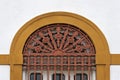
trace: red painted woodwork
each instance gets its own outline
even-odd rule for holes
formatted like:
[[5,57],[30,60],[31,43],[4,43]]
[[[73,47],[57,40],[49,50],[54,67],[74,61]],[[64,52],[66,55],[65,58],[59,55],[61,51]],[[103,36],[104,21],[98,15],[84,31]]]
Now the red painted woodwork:
[[[87,34],[80,29],[72,25],[68,24],[58,23],[54,23],[56,24],[50,24],[42,27],[37,30],[30,35],[25,44],[23,50],[23,70],[27,71],[28,73],[29,74],[31,72],[29,71],[34,71],[34,73],[39,70],[42,75],[43,71],[47,71],[47,80],[49,80],[49,76],[50,72],[48,71],[52,70],[54,71],[54,75],[58,69],[62,75],[63,73],[63,71],[67,70],[68,72],[68,80],[70,80],[70,71],[74,71],[75,76],[74,79],[76,80],[76,74],[77,71],[81,71],[81,74],[84,74],[84,71],[88,71],[88,76],[89,80],[90,80],[91,71],[96,70],[95,65],[96,67],[95,60],[95,49],[93,44],[91,40]],[[36,74],[34,74],[34,80],[37,79],[35,78]],[[55,75],[54,76],[54,80],[56,80],[56,75]],[[84,80],[83,76],[85,75],[82,75],[82,80]],[[28,77],[30,76],[28,74]],[[42,76],[41,79],[42,80]],[[28,80],[30,79],[28,78]]]

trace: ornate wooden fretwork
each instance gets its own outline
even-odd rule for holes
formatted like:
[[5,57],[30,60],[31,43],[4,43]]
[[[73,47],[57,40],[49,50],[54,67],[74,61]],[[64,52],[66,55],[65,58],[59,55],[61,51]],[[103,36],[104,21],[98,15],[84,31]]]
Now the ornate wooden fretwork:
[[56,54],[57,52],[57,54],[61,53],[65,54],[70,53],[79,54],[77,53],[82,54],[80,53],[89,54],[87,53],[91,54],[95,54],[94,46],[93,45],[91,41],[88,36],[84,32],[77,28],[71,25],[65,24],[51,24],[37,30],[32,34],[31,35],[26,42],[23,52],[24,53],[37,53],[41,54],[50,53]]
[[[80,29],[72,25],[68,24],[58,23],[54,23],[56,24],[50,24],[42,27],[37,30],[30,35],[25,44],[23,51],[24,62],[23,63],[23,70],[27,70],[29,72],[30,70],[34,70],[35,73],[37,71],[35,70],[40,70],[42,74],[43,70],[47,70],[48,75],[49,74],[49,70],[54,70],[54,72],[55,74],[58,69],[62,74],[64,69],[68,71],[68,75],[70,75],[70,71],[74,71],[74,73],[75,75],[77,70],[81,71],[82,74],[84,74],[84,71],[88,71],[89,77],[91,73],[91,71],[95,70],[95,49],[93,44],[91,40],[87,34]],[[90,80],[90,76],[89,79]],[[83,78],[81,79],[83,80]]]

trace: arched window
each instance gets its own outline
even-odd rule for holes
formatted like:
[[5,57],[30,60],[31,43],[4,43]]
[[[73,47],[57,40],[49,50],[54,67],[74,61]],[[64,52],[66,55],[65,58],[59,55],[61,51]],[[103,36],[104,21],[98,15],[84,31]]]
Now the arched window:
[[[74,76],[74,80],[88,80],[88,75],[84,73],[78,73]],[[76,79],[75,77],[76,75]]]
[[60,73],[57,73],[52,75],[52,80],[65,80],[65,75]]
[[[34,79],[32,80],[37,80],[38,78],[36,77],[42,75],[47,77],[47,80],[49,80],[50,77],[48,76],[51,76],[51,72],[49,71],[53,71],[54,75],[52,76],[57,76],[52,79],[54,80],[60,80],[62,79],[60,76],[67,71],[68,80],[70,80],[70,76],[72,73],[77,76],[75,76],[75,80],[79,80],[79,79],[83,80],[87,80],[87,78],[85,79],[83,79],[86,75],[83,73],[85,72],[88,74],[89,80],[92,80],[92,73],[96,71],[95,56],[96,52],[95,51],[94,45],[90,38],[89,37],[85,32],[73,25],[62,23],[56,23],[52,24],[46,25],[38,29],[29,36],[24,46],[23,51],[23,69],[28,75],[28,78],[25,79],[29,79],[30,76],[31,76],[32,76],[31,80],[32,79],[34,74]],[[33,73],[29,76],[29,75],[31,72],[35,72]],[[77,72],[82,72],[79,74],[77,74]],[[57,72],[60,72],[60,74],[57,74]],[[36,73],[38,72],[41,73],[41,74]],[[44,72],[45,75],[43,75]],[[42,79],[44,80],[44,78]],[[82,77],[83,75],[83,78]]]
[[33,72],[36,76],[36,73],[39,73],[44,77],[41,79],[46,80],[51,80],[52,78],[51,79],[52,74],[61,73],[61,74],[65,74],[65,78],[69,80],[74,79],[74,75],[78,74],[76,73],[80,73],[82,74],[86,73],[88,77],[88,80],[110,80],[110,64],[118,64],[120,63],[115,61],[119,61],[119,57],[116,57],[117,55],[110,54],[108,45],[104,35],[103,34],[94,23],[83,17],[82,16],[71,13],[65,12],[51,12],[53,13],[49,13],[38,16],[28,22],[24,25],[20,29],[15,36],[12,42],[10,50],[10,55],[0,55],[0,64],[5,64],[10,65],[10,80],[16,80],[16,78],[19,80],[30,80],[30,76]]
[[40,73],[31,73],[30,76],[30,80],[44,80],[42,78],[42,74]]

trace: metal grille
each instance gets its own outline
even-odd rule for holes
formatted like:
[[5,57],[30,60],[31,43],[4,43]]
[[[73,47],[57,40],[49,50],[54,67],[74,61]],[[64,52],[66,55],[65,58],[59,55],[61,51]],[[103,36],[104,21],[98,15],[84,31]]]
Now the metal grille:
[[[68,78],[66,79],[71,80],[78,80],[76,76],[77,74],[81,74],[81,79],[79,80],[86,80],[84,76],[85,72],[88,76],[88,80],[91,80],[92,78],[91,74],[93,73],[91,72],[96,70],[95,65],[96,67],[95,60],[95,49],[93,44],[91,40],[88,35],[81,30],[72,25],[68,24],[56,23],[55,24],[51,24],[44,26],[41,28],[40,28],[30,35],[25,44],[23,50],[23,71],[27,71],[26,72],[28,76],[27,80],[28,79],[29,80],[30,75],[31,71],[34,73],[34,79],[32,80],[37,80],[36,77],[36,73],[40,72],[39,73],[42,75],[44,70],[45,71],[46,71],[47,76],[47,80],[49,80],[51,75],[49,75],[50,73],[50,71],[54,71],[54,80],[58,80],[56,78],[58,72],[58,70],[61,75],[61,76],[60,80],[62,80],[62,74],[64,74],[63,71],[67,71]],[[74,79],[71,79],[70,77],[72,71],[74,74]],[[40,77],[41,79],[39,80],[44,80],[42,76]],[[80,71],[80,73],[77,72]]]

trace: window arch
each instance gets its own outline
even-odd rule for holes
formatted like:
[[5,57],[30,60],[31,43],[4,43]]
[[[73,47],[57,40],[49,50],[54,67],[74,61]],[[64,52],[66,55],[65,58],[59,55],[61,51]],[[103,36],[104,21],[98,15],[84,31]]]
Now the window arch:
[[[11,79],[13,80],[17,78],[15,77],[18,77],[19,80],[22,80],[22,73],[23,57],[23,49],[27,39],[28,39],[28,37],[38,29],[42,28],[42,27],[50,24],[63,23],[68,24],[74,26],[78,29],[80,29],[89,36],[89,37],[94,45],[96,54],[95,62],[96,68],[96,79],[99,80],[109,80],[109,72],[110,58],[108,45],[106,40],[104,36],[101,32],[97,27],[96,25],[95,25],[91,22],[85,18],[81,16],[72,13],[62,12],[55,12],[51,13],[45,14],[41,16],[39,16],[33,19],[24,25],[17,33],[13,41],[12,46],[11,44],[10,54],[13,60],[11,60],[11,69],[14,71],[11,71]],[[16,76],[13,74],[19,74],[19,76]],[[72,65],[73,64],[75,63],[71,60]],[[52,56],[53,58],[51,59],[54,59],[54,56]],[[66,61],[65,63],[70,63]],[[106,78],[104,77],[105,75],[107,76]],[[55,54],[57,52],[56,50]],[[77,63],[80,64],[80,62]],[[55,68],[53,67],[52,67],[53,69]],[[17,71],[14,70],[18,69],[17,70]],[[72,60],[72,55],[71,58]],[[39,63],[38,61],[37,63]],[[64,68],[66,68],[65,66]]]
[[[34,72],[34,77],[38,77],[35,75],[37,71],[40,71],[42,75],[43,71],[47,71],[47,75],[50,75],[49,71],[53,70],[55,75],[54,76],[57,76],[56,73],[56,71],[60,71],[60,75],[61,73],[62,75],[63,71],[68,71],[68,80],[70,80],[70,72],[74,70],[74,74],[76,74],[76,71],[81,71],[82,76],[86,70],[87,71],[89,78],[89,80],[92,79],[90,75],[92,74],[91,72],[96,70],[95,57],[95,50],[94,45],[88,35],[81,30],[74,26],[69,24],[61,23],[57,23],[53,24],[50,24],[42,27],[38,29],[29,36],[27,40],[23,49],[23,70],[24,70],[29,73],[32,69]],[[74,77],[77,78],[78,74]],[[49,76],[47,76],[47,80],[48,80]],[[36,79],[38,78],[33,78]],[[55,78],[57,77],[53,77]],[[53,79],[55,80],[57,79]],[[59,74],[58,76],[59,77]],[[29,76],[28,77],[29,79]]]
[[43,80],[43,75],[40,73],[31,73],[30,76],[30,80]]
[[60,73],[55,73],[57,74],[52,74],[52,80],[65,80],[65,75]]
[[[74,80],[89,80],[88,77],[89,76],[85,73],[76,73],[78,74],[74,75]],[[76,76],[76,77],[75,78],[75,76]]]

